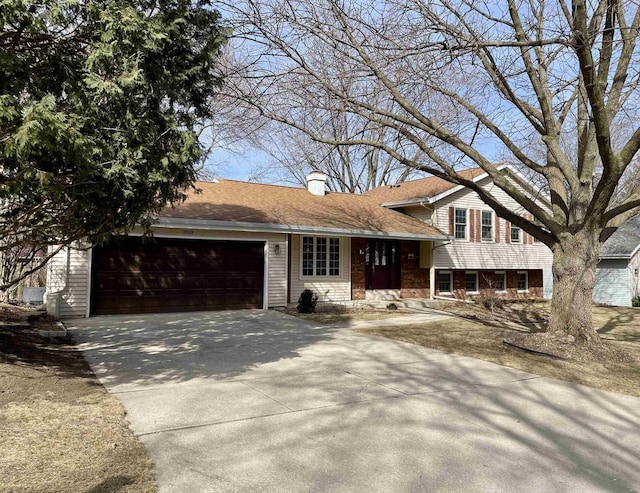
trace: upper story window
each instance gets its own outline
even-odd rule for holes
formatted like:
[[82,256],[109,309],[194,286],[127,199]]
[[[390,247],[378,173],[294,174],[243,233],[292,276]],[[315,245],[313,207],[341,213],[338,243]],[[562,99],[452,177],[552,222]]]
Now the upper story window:
[[510,235],[510,239],[511,243],[522,243],[522,230],[518,227],[512,224],[511,223]]
[[467,239],[467,209],[461,208],[455,208],[454,223],[454,239]]
[[493,219],[494,215],[492,211],[484,211],[483,209],[481,217],[481,237],[483,242],[490,242],[494,241],[494,232]]
[[322,237],[308,237],[306,236],[302,238],[302,249],[301,268],[302,276],[328,276],[335,277],[340,275],[340,242],[339,238]]
[[[533,223],[538,226],[544,228],[544,226],[543,224],[538,218],[534,217],[533,219]],[[541,243],[541,242],[538,238],[534,237],[533,238],[533,243]]]

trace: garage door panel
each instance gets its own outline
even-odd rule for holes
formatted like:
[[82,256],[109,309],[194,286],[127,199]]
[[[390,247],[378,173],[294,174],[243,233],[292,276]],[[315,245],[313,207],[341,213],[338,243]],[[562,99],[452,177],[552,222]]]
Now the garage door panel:
[[179,240],[175,239],[157,239],[153,242],[143,242],[138,238],[123,238],[111,245],[95,248],[93,256],[92,295],[92,314],[169,312],[247,308],[263,308],[264,257],[264,242]]

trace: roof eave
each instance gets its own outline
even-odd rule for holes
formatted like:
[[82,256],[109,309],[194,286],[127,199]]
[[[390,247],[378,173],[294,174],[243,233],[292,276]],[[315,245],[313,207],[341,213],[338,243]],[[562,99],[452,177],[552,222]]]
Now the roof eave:
[[246,222],[182,218],[159,217],[154,222],[154,226],[170,228],[189,228],[226,231],[266,233],[277,233],[308,234],[313,235],[326,234],[349,237],[371,237],[393,239],[446,240],[449,236],[442,234],[421,234],[402,232],[391,232],[356,229],[322,227],[278,224],[270,223]]
[[[381,205],[389,208],[405,206],[428,204],[433,204],[438,201],[465,188],[463,185],[455,185],[451,188],[446,190],[445,191],[431,197],[419,197],[402,201],[381,203]],[[471,179],[472,182],[477,182],[488,177],[489,173],[485,172]],[[504,164],[496,167],[500,171],[506,168],[511,168],[511,166]]]
[[431,205],[433,200],[427,197],[423,198],[417,198],[399,201],[387,202],[381,203],[380,205],[387,208],[394,208],[406,206],[411,206],[420,205],[418,206]]
[[[392,208],[427,204],[432,205],[441,200],[467,187],[463,185],[456,185],[445,191],[431,197],[421,197],[400,201],[382,203],[381,205],[388,208]],[[498,172],[506,169],[518,179],[522,181],[523,179],[522,175],[512,166],[507,164],[497,166]],[[488,173],[485,172],[471,179],[472,182],[478,182],[489,177]],[[550,205],[550,201],[548,197],[540,195],[540,197]]]

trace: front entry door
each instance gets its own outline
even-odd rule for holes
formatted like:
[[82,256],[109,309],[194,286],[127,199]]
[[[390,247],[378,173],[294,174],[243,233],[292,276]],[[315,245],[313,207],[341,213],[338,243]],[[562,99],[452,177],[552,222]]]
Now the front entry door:
[[366,283],[367,289],[399,289],[399,242],[386,240],[367,240],[366,245]]

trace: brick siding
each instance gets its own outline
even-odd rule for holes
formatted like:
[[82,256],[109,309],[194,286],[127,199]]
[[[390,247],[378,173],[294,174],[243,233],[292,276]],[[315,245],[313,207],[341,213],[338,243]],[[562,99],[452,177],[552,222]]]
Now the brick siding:
[[[420,260],[420,241],[400,241],[400,247],[401,260],[400,263],[400,279],[401,297],[408,298],[428,298],[430,293],[429,286],[429,268],[420,268],[419,264]],[[408,257],[413,256],[413,258]]]
[[[507,284],[505,292],[497,293],[502,297],[509,299],[524,298],[522,299],[543,298],[543,279],[542,270],[527,270],[528,274],[528,292],[523,293],[519,293],[517,287],[517,273],[523,270],[506,270],[506,278]],[[457,298],[463,299],[468,298],[488,296],[492,288],[495,277],[495,271],[475,270],[471,270],[468,272],[477,272],[479,289],[477,294],[468,294],[465,289],[465,270],[452,270],[453,274],[453,295]],[[440,294],[436,283],[436,295]],[[436,281],[438,277],[438,270],[436,273]]]

